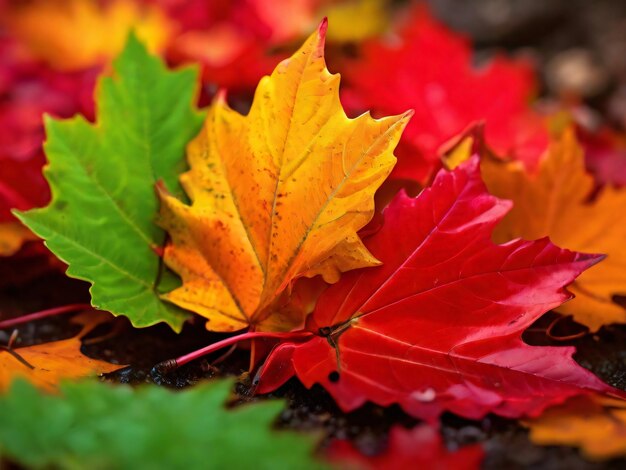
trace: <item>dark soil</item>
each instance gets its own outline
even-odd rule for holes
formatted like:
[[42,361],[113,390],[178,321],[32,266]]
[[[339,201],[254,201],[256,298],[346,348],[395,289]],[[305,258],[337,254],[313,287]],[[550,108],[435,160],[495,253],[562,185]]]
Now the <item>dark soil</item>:
[[[160,374],[153,369],[156,364],[207,345],[225,336],[206,332],[201,319],[187,324],[179,336],[163,325],[142,329],[133,329],[125,319],[117,318],[112,322],[99,326],[84,339],[82,352],[88,356],[127,366],[103,377],[103,381],[135,385],[149,383],[172,388],[184,388],[214,377],[232,376],[237,378],[233,404],[276,398],[286,399],[286,405],[277,422],[277,427],[302,431],[315,431],[322,434],[321,449],[333,438],[349,439],[365,454],[374,455],[385,450],[388,429],[395,425],[411,427],[419,422],[395,406],[387,408],[369,404],[352,413],[342,413],[327,392],[317,385],[309,391],[294,378],[269,396],[257,397],[250,393],[248,370],[249,354],[243,349],[237,350],[219,364],[213,364],[223,351],[195,361],[167,374]],[[564,447],[537,447],[529,441],[526,430],[515,421],[490,415],[480,421],[471,421],[449,414],[443,416],[442,433],[449,449],[453,450],[467,444],[482,443],[486,451],[484,468],[581,469],[626,468],[626,458],[600,464],[586,462],[576,449]],[[576,360],[614,386],[626,390],[626,325],[605,327],[594,335],[586,334],[584,327],[550,312],[543,317],[525,333],[524,339],[532,345],[575,345],[578,349]],[[84,301],[88,289],[84,283],[67,279],[60,274],[52,274],[32,281],[18,288],[6,287],[0,290],[0,310],[8,317],[30,312],[34,309],[56,305],[70,293],[75,301]],[[25,346],[72,336],[77,330],[70,324],[71,314],[27,324],[19,329],[19,345]],[[11,331],[0,331],[0,342],[6,341]],[[565,341],[558,338],[580,334],[579,338]],[[550,327],[550,338],[545,334]]]

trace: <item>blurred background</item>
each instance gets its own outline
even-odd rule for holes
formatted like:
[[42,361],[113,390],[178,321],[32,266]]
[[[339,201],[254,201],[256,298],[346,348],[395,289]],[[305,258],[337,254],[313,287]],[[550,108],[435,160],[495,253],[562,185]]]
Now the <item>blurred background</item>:
[[548,93],[568,99],[580,98],[597,110],[615,125],[624,128],[626,113],[626,2],[613,0],[550,0],[476,0],[469,2],[461,0],[430,0],[431,9],[437,17],[453,29],[466,33],[471,37],[478,51],[478,59],[498,48],[529,54],[536,62],[544,96]]

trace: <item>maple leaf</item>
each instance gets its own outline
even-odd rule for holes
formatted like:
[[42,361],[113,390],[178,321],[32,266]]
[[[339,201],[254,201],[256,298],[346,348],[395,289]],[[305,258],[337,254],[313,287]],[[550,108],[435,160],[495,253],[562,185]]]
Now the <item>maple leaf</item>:
[[449,452],[444,445],[435,427],[420,425],[410,430],[397,426],[390,430],[388,447],[382,454],[371,456],[366,456],[360,453],[352,444],[344,440],[338,440],[331,442],[326,454],[330,461],[338,464],[343,468],[348,468],[379,470],[390,470],[406,468],[417,468],[469,470],[480,468],[480,464],[484,456],[484,450],[478,445],[465,446],[455,452]]
[[164,241],[165,233],[153,223],[159,205],[153,188],[157,180],[163,180],[170,189],[180,191],[175,177],[184,167],[184,145],[198,132],[203,116],[192,108],[196,74],[192,68],[175,72],[167,71],[161,61],[149,55],[136,39],[131,37],[125,51],[115,62],[116,78],[103,77],[98,88],[97,102],[99,109],[97,124],[92,125],[80,116],[64,121],[47,120],[46,127],[48,138],[45,148],[49,161],[46,176],[52,188],[53,200],[47,207],[19,214],[19,218],[34,232],[44,240],[52,252],[69,265],[67,274],[91,282],[92,304],[97,308],[128,316],[135,327],[147,326],[164,321],[178,331],[187,315],[172,305],[161,301],[156,283],[161,261],[155,251]]
[[20,377],[29,381],[38,387],[49,391],[56,390],[61,380],[70,379],[77,379],[113,371],[121,366],[86,357],[80,352],[82,338],[100,324],[108,320],[110,316],[103,312],[90,311],[73,318],[72,322],[83,326],[79,334],[69,339],[8,350],[0,347],[0,391],[6,391],[15,378]]
[[547,406],[588,390],[610,391],[610,387],[572,360],[573,347],[531,347],[521,341],[521,332],[541,315],[572,297],[563,289],[582,271],[600,260],[599,256],[576,253],[558,248],[546,239],[530,242],[517,240],[501,245],[491,243],[491,232],[512,205],[488,194],[480,177],[478,159],[474,158],[451,172],[440,171],[432,186],[413,199],[401,193],[384,212],[385,222],[380,231],[366,240],[366,247],[383,262],[382,266],[347,273],[321,296],[314,312],[307,320],[307,329],[312,336],[299,342],[285,342],[274,350],[260,372],[259,392],[264,393],[277,387],[294,374],[308,387],[318,382],[328,390],[344,411],[353,410],[368,400],[384,406],[397,402],[409,413],[420,418],[433,419],[445,409],[473,419],[490,412],[509,417],[536,414]]
[[372,109],[376,113],[392,114],[411,106],[416,112],[397,149],[398,163],[391,177],[426,182],[439,164],[438,154],[442,146],[475,121],[485,121],[487,142],[497,153],[521,159],[531,166],[545,146],[546,136],[542,119],[528,108],[528,102],[534,91],[535,81],[532,68],[528,62],[496,56],[488,63],[476,69],[472,64],[471,49],[464,38],[450,31],[431,17],[427,9],[420,6],[410,15],[396,42],[387,43],[379,39],[363,43],[360,57],[346,63],[344,74],[348,85],[342,97],[348,110]]
[[569,288],[576,295],[573,300],[558,308],[560,312],[573,315],[576,320],[595,330],[604,324],[615,322],[626,322],[626,310],[612,300],[614,295],[626,295],[626,273],[623,268],[626,263],[626,253],[622,247],[626,238],[626,225],[615,222],[615,217],[626,205],[626,190],[607,186],[596,193],[594,178],[586,172],[584,156],[572,129],[568,129],[553,141],[543,156],[537,173],[528,172],[520,163],[503,162],[493,159],[482,159],[482,174],[489,191],[496,196],[513,200],[513,209],[495,230],[495,240],[504,241],[517,237],[528,239],[548,236],[558,245],[569,249],[586,252],[607,253],[607,258],[581,275]]
[[107,62],[121,52],[130,30],[134,30],[151,51],[157,51],[163,48],[169,36],[171,27],[163,13],[157,7],[142,5],[138,1],[115,0],[102,3],[89,0],[37,0],[29,2],[13,4],[3,12],[5,25],[22,43],[27,45],[32,53],[55,68],[62,70],[76,70]]
[[378,264],[365,248],[356,233],[372,218],[374,207],[373,194],[392,169],[395,159],[392,152],[411,113],[375,120],[365,114],[356,119],[348,119],[340,105],[338,93],[339,77],[329,73],[325,66],[323,50],[327,22],[323,22],[320,27],[291,58],[279,64],[272,75],[261,79],[249,114],[245,117],[228,107],[222,95],[211,106],[203,131],[188,147],[189,171],[181,176],[181,181],[192,202],[190,206],[161,191],[161,223],[173,239],[166,247],[164,259],[169,266],[182,277],[183,286],[165,295],[167,300],[206,317],[209,329],[216,331],[234,331],[249,327],[258,330],[290,330],[302,322],[302,314],[281,315],[275,303],[297,277],[321,274],[327,282],[335,282],[342,271]]
[[231,381],[213,381],[182,391],[175,391],[160,387],[134,388],[91,382],[61,384],[61,396],[42,394],[26,383],[16,382],[8,394],[0,397],[0,454],[29,468],[104,468],[111,469],[208,468],[251,468],[270,469],[279,468],[322,469],[327,467],[312,456],[315,444],[314,436],[275,430],[272,426],[285,404],[281,401],[268,401],[233,408],[224,406],[233,385]]
[[543,445],[563,445],[580,447],[584,456],[592,460],[604,460],[616,457],[626,456],[626,401],[611,399],[595,396],[571,398],[564,404],[548,409],[539,417],[524,423],[530,430],[529,439],[536,444]]

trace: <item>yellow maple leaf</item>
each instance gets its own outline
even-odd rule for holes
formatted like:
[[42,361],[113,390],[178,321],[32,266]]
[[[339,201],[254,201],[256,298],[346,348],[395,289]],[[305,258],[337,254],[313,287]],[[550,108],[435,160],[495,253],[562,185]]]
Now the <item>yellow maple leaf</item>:
[[[488,190],[497,197],[514,201],[513,208],[496,228],[494,238],[499,244],[518,237],[531,240],[547,236],[558,246],[579,252],[607,254],[606,258],[580,275],[568,288],[576,297],[558,308],[559,312],[573,315],[576,320],[595,330],[605,324],[617,322],[626,322],[626,309],[613,301],[613,295],[626,295],[626,252],[623,248],[626,238],[626,224],[616,222],[626,204],[626,190],[607,187],[594,194],[594,178],[586,172],[583,150],[577,141],[573,129],[568,128],[552,141],[542,159],[537,174],[529,173],[521,162],[499,160],[493,157],[484,156],[481,161],[481,172]],[[451,169],[469,156],[469,146],[464,145],[447,157],[444,164]]]
[[524,423],[530,430],[529,439],[536,444],[543,445],[563,445],[579,447],[586,457],[593,460],[603,460],[622,456],[626,456],[626,401],[593,396],[585,396],[571,399],[562,405],[550,408],[537,418]]
[[153,6],[142,7],[138,3],[124,0],[114,0],[105,4],[92,0],[35,0],[11,7],[3,23],[38,57],[59,70],[72,70],[89,67],[108,61],[117,55],[122,49],[130,31],[134,29],[141,41],[153,52],[159,51],[165,44],[170,35],[172,27],[165,14]]
[[165,295],[166,300],[207,317],[207,328],[216,331],[234,331],[249,327],[256,330],[289,330],[302,322],[302,316],[290,309],[276,309],[276,302],[283,302],[293,279],[321,274],[327,282],[335,282],[343,271],[378,264],[355,233],[372,218],[374,207],[373,194],[390,172],[395,162],[393,151],[411,114],[376,120],[365,114],[355,119],[347,119],[339,100],[339,76],[328,73],[324,59],[324,40],[327,23],[323,24],[292,57],[279,64],[271,76],[264,77],[258,85],[249,115],[244,116],[229,108],[222,95],[211,105],[203,131],[188,147],[189,171],[181,176],[181,181],[192,202],[187,205],[161,191],[160,225],[168,231],[172,240],[165,250],[165,262],[182,277],[183,286]]
[[18,377],[24,378],[40,388],[51,391],[56,389],[62,379],[77,379],[112,371],[121,367],[121,366],[89,358],[80,352],[81,339],[98,325],[111,318],[110,314],[97,311],[89,311],[75,317],[72,321],[82,325],[82,329],[77,336],[64,340],[15,349],[16,356],[5,350],[0,349],[0,393],[8,389],[12,380]]

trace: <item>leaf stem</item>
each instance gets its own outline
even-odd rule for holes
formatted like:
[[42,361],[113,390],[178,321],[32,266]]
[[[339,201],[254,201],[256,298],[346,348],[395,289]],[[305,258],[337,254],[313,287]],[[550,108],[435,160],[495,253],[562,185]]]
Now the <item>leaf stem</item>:
[[206,355],[224,348],[246,340],[265,338],[276,338],[284,340],[302,340],[314,336],[313,332],[305,331],[297,331],[288,333],[266,332],[248,332],[233,336],[209,345],[205,347],[192,352],[175,359],[170,359],[157,364],[154,368],[155,371],[161,374],[167,373],[194,360]]
[[0,321],[0,329],[5,329],[33,321],[57,315],[85,310],[93,310],[92,306],[88,304],[72,304],[44,310],[21,316],[16,318]]

